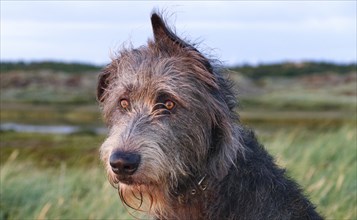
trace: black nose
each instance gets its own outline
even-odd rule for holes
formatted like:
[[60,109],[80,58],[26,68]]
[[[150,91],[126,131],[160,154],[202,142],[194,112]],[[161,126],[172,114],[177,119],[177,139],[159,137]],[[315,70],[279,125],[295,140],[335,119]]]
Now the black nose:
[[132,175],[137,169],[139,165],[141,158],[139,154],[131,152],[128,152],[116,151],[112,153],[110,157],[110,161],[109,161],[112,168],[113,172],[119,175]]

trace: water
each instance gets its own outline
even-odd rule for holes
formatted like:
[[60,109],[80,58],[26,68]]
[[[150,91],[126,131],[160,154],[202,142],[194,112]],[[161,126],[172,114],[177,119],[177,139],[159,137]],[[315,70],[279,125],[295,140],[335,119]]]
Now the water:
[[63,125],[30,125],[26,124],[10,123],[2,123],[4,124],[0,124],[0,131],[11,131],[18,132],[33,133],[54,134],[71,134],[81,132],[92,132],[96,134],[104,134],[106,133],[106,129],[102,127],[82,128],[84,127],[79,126]]

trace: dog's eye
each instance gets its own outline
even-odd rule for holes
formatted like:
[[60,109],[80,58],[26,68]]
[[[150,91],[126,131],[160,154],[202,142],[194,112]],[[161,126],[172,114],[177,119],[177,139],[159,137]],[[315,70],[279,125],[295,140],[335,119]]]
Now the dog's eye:
[[175,106],[175,103],[174,102],[170,100],[166,100],[164,104],[166,109],[168,110],[172,110]]
[[126,109],[130,108],[129,107],[129,103],[130,104],[128,100],[126,99],[122,99],[121,98],[120,103],[121,108]]

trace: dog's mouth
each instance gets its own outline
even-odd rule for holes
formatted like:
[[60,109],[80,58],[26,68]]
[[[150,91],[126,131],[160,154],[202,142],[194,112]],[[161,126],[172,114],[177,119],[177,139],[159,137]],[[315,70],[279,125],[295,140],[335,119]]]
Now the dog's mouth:
[[119,175],[112,173],[110,173],[109,176],[109,181],[116,185],[119,184],[132,185],[136,184],[136,180],[135,182],[132,176],[129,176]]
[[122,183],[128,185],[135,185],[137,184],[133,179],[132,177],[118,176],[117,174],[116,178],[118,182],[118,183]]

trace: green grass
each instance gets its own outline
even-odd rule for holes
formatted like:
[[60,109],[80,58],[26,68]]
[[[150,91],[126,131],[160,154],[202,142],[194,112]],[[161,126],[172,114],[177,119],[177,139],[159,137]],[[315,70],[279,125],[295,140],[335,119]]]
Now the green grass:
[[[133,219],[122,206],[116,191],[106,180],[105,172],[98,159],[98,154],[97,150],[104,137],[85,134],[65,136],[61,135],[26,134],[6,132],[1,134],[1,186],[0,219],[128,219]],[[301,126],[286,128],[286,126],[268,127],[257,127],[258,135],[268,150],[277,158],[277,162],[288,169],[289,174],[301,184],[311,199],[317,206],[319,211],[328,219],[356,219],[357,189],[356,126],[346,124],[340,127],[332,126],[324,126],[319,128],[311,129]]]
[[1,153],[0,157],[2,165],[12,153],[15,149],[20,153],[16,156],[18,161],[29,161],[38,167],[59,167],[64,161],[68,167],[83,167],[87,166],[94,167],[99,166],[98,152],[98,148],[105,137],[96,135],[86,134],[60,135],[37,134],[27,133],[3,132],[1,134]]
[[27,134],[23,133],[3,132],[1,143],[1,184],[0,219],[126,219],[131,217],[121,203],[116,191],[106,179],[106,175],[98,157],[98,148],[105,137],[86,134],[66,135]]
[[100,114],[99,107],[93,103],[90,105],[70,105],[52,104],[53,105],[44,104],[3,103],[1,104],[0,119],[2,123],[8,122],[24,124],[55,125],[61,124],[72,125],[102,125],[101,115]]
[[287,132],[283,130],[278,131],[271,136],[262,136],[262,141],[266,146],[276,157],[278,163],[282,166],[287,168],[289,175],[295,178],[301,185],[312,200],[317,206],[319,211],[328,219],[357,219],[357,147],[356,126],[351,125],[338,128],[325,128],[318,131],[302,127],[298,127]]
[[25,162],[16,158],[15,155],[21,151],[14,151],[12,159],[1,166],[1,205],[0,219],[126,219],[130,217],[126,211],[122,206],[115,191],[107,181],[104,173],[100,166],[96,167],[92,166],[76,168],[71,168],[67,167],[65,162],[58,166],[54,166],[45,169],[41,169],[29,161]]

